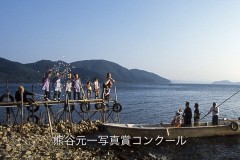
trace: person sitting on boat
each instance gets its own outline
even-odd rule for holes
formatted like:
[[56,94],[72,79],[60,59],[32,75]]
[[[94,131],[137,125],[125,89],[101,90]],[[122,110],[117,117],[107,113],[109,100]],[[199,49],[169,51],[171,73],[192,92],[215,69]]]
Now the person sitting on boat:
[[26,103],[26,102],[30,104],[30,105],[35,104],[36,104],[35,100],[34,100],[31,98],[27,98],[27,94],[28,95],[34,96],[35,94],[36,93],[29,92],[26,90],[25,90],[23,86],[19,86],[18,88],[18,92],[17,90],[15,94],[15,99],[17,102],[21,102],[22,101]]
[[198,126],[199,124],[200,119],[200,115],[201,113],[199,111],[199,104],[197,103],[195,103],[194,108],[195,106],[194,115],[194,126]]
[[56,100],[60,101],[61,94],[62,88],[61,78],[61,74],[58,72],[57,71],[56,75],[53,80],[54,94],[54,98],[55,102]]
[[176,127],[181,127],[183,123],[182,111],[180,108],[176,113],[176,114],[174,118],[171,123],[173,125]]
[[[109,100],[110,96],[110,89],[112,86],[114,82],[115,84],[115,80],[111,78],[113,77],[112,76],[111,73],[107,73],[107,77],[104,83],[103,84],[103,99],[108,100]],[[107,96],[105,98],[105,95],[109,95]]]
[[218,108],[216,102],[213,102],[213,105],[208,113],[209,115],[212,111],[212,125],[218,125],[218,120],[219,110],[219,106]]
[[50,96],[50,81],[52,73],[52,69],[48,69],[48,70],[45,74],[42,80],[42,89],[44,92],[44,98],[45,100],[49,100]]
[[79,76],[76,72],[74,75],[73,85],[74,89],[74,100],[80,100],[81,86],[82,88],[81,79],[79,77]]
[[191,108],[190,107],[190,103],[187,101],[185,104],[186,109],[185,107],[183,115],[184,119],[184,126],[191,126],[192,112]]

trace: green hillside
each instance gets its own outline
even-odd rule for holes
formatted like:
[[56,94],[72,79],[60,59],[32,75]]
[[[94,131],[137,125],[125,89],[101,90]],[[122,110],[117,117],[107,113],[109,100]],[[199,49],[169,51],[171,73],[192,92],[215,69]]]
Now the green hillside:
[[10,83],[33,83],[40,82],[44,74],[48,68],[52,68],[54,71],[58,70],[65,73],[70,72],[79,74],[83,82],[90,80],[91,82],[94,77],[98,77],[100,82],[104,81],[106,76],[107,72],[111,72],[114,78],[117,82],[132,83],[142,83],[165,84],[169,84],[170,80],[167,79],[153,73],[141,70],[135,69],[130,70],[115,63],[109,61],[103,60],[91,60],[77,61],[69,64],[65,62],[61,61],[56,62],[48,60],[44,60],[38,61],[34,63],[24,64],[19,63],[0,58],[0,83],[5,82],[7,77]]

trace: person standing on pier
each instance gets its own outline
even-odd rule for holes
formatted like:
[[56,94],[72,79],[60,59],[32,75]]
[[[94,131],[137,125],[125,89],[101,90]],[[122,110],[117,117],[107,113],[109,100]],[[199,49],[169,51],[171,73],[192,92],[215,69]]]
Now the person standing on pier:
[[87,81],[86,85],[87,95],[87,99],[90,99],[92,94],[92,85],[90,81]]
[[45,74],[42,80],[42,89],[44,92],[44,98],[47,102],[49,100],[50,96],[50,81],[52,73],[52,69],[48,69],[48,70]]
[[209,115],[211,111],[212,113],[212,125],[218,125],[218,120],[219,110],[219,106],[218,108],[216,102],[213,102],[213,105],[208,113]]
[[185,107],[183,115],[184,119],[184,126],[187,127],[191,126],[192,112],[191,108],[190,107],[190,103],[187,101],[185,104],[186,109]]
[[108,100],[109,100],[110,96],[110,90],[113,84],[114,82],[115,84],[115,81],[112,77],[111,73],[107,73],[107,76],[105,82],[103,84],[103,99]]
[[56,100],[60,101],[61,95],[62,86],[61,79],[61,75],[58,71],[56,74],[56,75],[53,80],[54,94],[54,98],[55,102]]
[[72,74],[70,73],[68,73],[68,78],[66,82],[66,89],[65,87],[66,94],[66,98],[71,99],[72,85]]
[[95,95],[95,99],[99,98],[100,91],[100,87],[99,83],[98,78],[94,78],[93,81],[93,86]]
[[74,100],[80,100],[81,99],[80,96],[82,84],[81,83],[81,79],[80,79],[78,74],[76,72],[74,75],[73,85],[74,87]]

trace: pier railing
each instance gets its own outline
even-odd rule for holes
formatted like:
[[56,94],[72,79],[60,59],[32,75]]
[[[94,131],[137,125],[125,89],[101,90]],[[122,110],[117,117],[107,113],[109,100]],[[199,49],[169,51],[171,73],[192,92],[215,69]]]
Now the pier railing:
[[83,120],[86,121],[91,121],[98,120],[104,123],[109,122],[120,123],[120,118],[119,114],[122,110],[122,106],[115,100],[94,99],[90,99],[72,100],[66,98],[66,100],[55,101],[49,100],[51,101],[37,101],[33,104],[22,102],[24,101],[17,102],[13,101],[10,97],[6,95],[4,100],[0,104],[0,108],[6,108],[6,122],[10,125],[16,125],[20,124],[22,125],[26,122],[41,124],[45,124],[45,123],[49,124],[51,129],[53,125],[57,125],[61,121],[67,121],[71,123],[78,123]]

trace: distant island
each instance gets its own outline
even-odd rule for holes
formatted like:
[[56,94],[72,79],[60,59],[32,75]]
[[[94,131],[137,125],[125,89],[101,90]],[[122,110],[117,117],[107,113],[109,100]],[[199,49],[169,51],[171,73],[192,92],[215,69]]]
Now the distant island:
[[240,85],[240,82],[232,82],[228,80],[222,80],[220,81],[215,81],[212,83],[210,84],[221,85]]
[[42,78],[44,74],[47,71],[47,67],[51,68],[54,70],[60,70],[60,72],[67,72],[78,73],[84,84],[87,81],[92,81],[94,77],[98,77],[99,81],[103,82],[106,76],[107,72],[111,72],[114,78],[117,82],[126,83],[135,83],[158,84],[167,84],[171,83],[171,81],[158,75],[154,73],[142,70],[136,69],[128,69],[117,64],[116,63],[104,60],[87,60],[79,61],[68,63],[62,61],[58,61],[42,60],[32,63],[24,64],[18,62],[14,62],[0,57],[0,83],[5,83],[7,78],[9,83],[41,83]]

